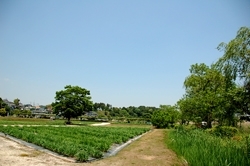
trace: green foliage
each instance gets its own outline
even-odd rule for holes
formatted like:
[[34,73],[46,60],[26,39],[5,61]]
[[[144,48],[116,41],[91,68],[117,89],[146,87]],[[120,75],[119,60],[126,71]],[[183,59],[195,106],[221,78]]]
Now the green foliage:
[[73,86],[67,85],[66,87],[65,85],[65,90],[58,91],[56,92],[55,101],[52,105],[55,114],[60,115],[61,115],[67,118],[68,122],[66,123],[70,123],[70,118],[79,116],[83,114],[84,112],[91,111],[92,109],[92,103],[90,95],[90,91],[87,90],[78,86]]
[[224,51],[224,55],[218,60],[217,65],[218,69],[222,71],[226,78],[227,82],[234,81],[238,80],[237,79],[242,81],[244,92],[239,94],[238,92],[237,96],[241,98],[242,102],[239,104],[242,110],[246,113],[250,113],[250,59],[250,28],[246,27],[241,27],[238,31],[236,37],[229,42],[227,43],[221,43],[218,47],[219,50],[223,50]]
[[106,114],[105,116],[105,111],[103,111],[99,110],[98,112],[97,110],[97,117],[98,119],[107,118]]
[[248,158],[250,158],[250,135],[246,136],[246,150]]
[[[181,112],[182,124],[186,121],[194,121],[196,117],[200,117],[202,121],[206,121],[208,129],[212,127],[212,121],[216,119],[220,125],[237,126],[237,119],[234,118],[235,113],[250,113],[250,48],[250,28],[242,27],[237,33],[236,37],[227,44],[222,42],[218,47],[219,50],[224,50],[224,54],[216,63],[209,66],[203,63],[191,65],[190,71],[190,75],[185,79],[184,84],[186,91],[185,95],[178,102],[178,106]],[[238,78],[243,86],[237,86],[235,82]]]
[[220,71],[216,69],[214,65],[210,67],[202,63],[200,64],[196,64],[192,65],[190,70],[190,74],[185,80],[184,85],[186,89],[186,93],[184,97],[178,102],[179,107],[182,113],[182,118],[186,118],[186,119],[194,121],[196,117],[200,117],[201,121],[205,121],[208,123],[208,127],[211,128],[211,123],[215,118],[219,118],[219,120],[226,119],[233,119],[234,114],[237,109],[228,109],[225,103],[229,98],[228,92],[232,92],[230,90],[235,88],[234,83],[230,88],[226,88],[225,78]]
[[214,128],[210,131],[210,133],[216,135],[216,136],[225,137],[229,137],[227,138],[235,136],[238,132],[238,129],[236,127],[224,126],[218,126]]
[[151,118],[151,121],[154,126],[158,128],[163,128],[170,127],[170,125],[172,125],[172,127],[175,122],[176,122],[178,118],[179,112],[175,110],[175,107],[171,106],[161,105],[160,108],[160,110],[154,112]]
[[0,98],[0,109],[3,109],[0,111],[0,113],[1,111],[0,116],[6,116],[8,112],[9,115],[10,111],[10,107],[3,101],[1,97]]
[[168,132],[167,143],[168,147],[174,150],[179,156],[183,156],[187,161],[188,165],[197,166],[223,166],[234,165],[232,166],[241,165],[249,165],[250,161],[247,154],[247,145],[244,141],[238,142],[233,140],[222,138],[215,136],[213,136],[201,130],[187,130],[179,128],[180,129]]
[[119,111],[119,116],[122,117],[129,117],[129,116],[128,112],[124,109],[123,109]]
[[6,133],[10,135],[38,145],[51,150],[60,154],[71,157],[76,157],[77,160],[82,161],[86,161],[90,158],[101,158],[104,153],[108,151],[112,144],[120,144],[127,141],[132,138],[145,132],[149,130],[149,128],[145,128],[117,127],[88,127],[90,126],[82,127],[63,127],[41,126],[20,127],[16,126],[7,126],[5,127],[0,127],[0,132]]
[[6,112],[5,108],[0,108],[0,116],[6,116],[7,112]]
[[241,27],[237,33],[236,37],[233,39],[228,43],[221,43],[218,47],[219,50],[223,50],[224,51],[224,55],[220,58],[218,62],[217,62],[220,69],[224,72],[227,77],[234,80],[238,77],[244,79],[249,79],[250,77],[250,62],[249,64],[250,58],[250,28],[246,27]]
[[16,108],[19,109],[20,109],[20,99],[16,98],[18,99],[14,99],[14,103]]
[[75,155],[77,160],[81,162],[83,162],[87,161],[89,157],[87,152],[84,150],[80,150],[80,151],[75,154],[77,155]]
[[115,117],[136,118],[141,118],[150,119],[154,111],[158,110],[158,108],[154,107],[139,106],[139,107],[132,106],[126,107],[112,107],[112,105],[103,103],[102,102],[100,103],[94,103],[93,107],[93,111],[97,112],[98,113],[99,111],[103,111],[107,117],[107,118],[111,119]]
[[17,109],[15,109],[10,113],[13,115],[19,116],[21,114],[21,110]]

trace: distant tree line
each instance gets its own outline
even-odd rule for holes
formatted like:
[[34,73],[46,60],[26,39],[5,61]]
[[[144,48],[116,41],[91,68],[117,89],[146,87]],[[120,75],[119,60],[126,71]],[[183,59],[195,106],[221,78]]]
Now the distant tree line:
[[150,119],[152,115],[152,113],[158,109],[159,108],[154,107],[144,106],[134,107],[136,106],[122,107],[112,107],[112,105],[110,104],[106,104],[101,102],[99,103],[94,103],[93,107],[93,111],[97,112],[98,116],[109,117],[118,117],[135,118],[143,118]]
[[[75,86],[67,85],[64,90],[58,91],[56,92],[55,101],[52,105],[54,113],[67,119],[67,123],[70,124],[70,119],[73,118],[81,116],[90,113],[91,118],[98,119],[109,119],[109,120],[115,117],[118,118],[141,118],[148,119],[150,122],[150,119],[153,113],[158,108],[154,107],[150,107],[142,106],[136,107],[132,106],[128,107],[112,107],[112,105],[107,103],[99,102],[101,103],[93,103],[91,100],[90,91],[84,88],[78,87],[80,86]],[[95,112],[95,114],[91,113]]]

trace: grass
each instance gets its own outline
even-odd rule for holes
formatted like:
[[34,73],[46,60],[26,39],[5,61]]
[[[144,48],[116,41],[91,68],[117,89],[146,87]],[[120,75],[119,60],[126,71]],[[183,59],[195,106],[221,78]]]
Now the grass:
[[247,147],[246,140],[242,139],[241,141],[237,141],[230,139],[213,136],[201,130],[190,130],[181,129],[177,130],[169,130],[167,133],[167,140],[166,142],[169,148],[173,149],[177,154],[179,156],[183,156],[190,166],[213,166],[217,165],[224,166],[237,166],[250,165],[249,155],[247,153]]

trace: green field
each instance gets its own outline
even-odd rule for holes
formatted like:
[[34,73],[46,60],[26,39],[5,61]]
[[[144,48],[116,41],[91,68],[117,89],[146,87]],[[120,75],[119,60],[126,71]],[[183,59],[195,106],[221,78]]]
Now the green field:
[[224,138],[214,136],[202,130],[187,130],[184,129],[180,130],[169,130],[166,132],[167,138],[167,143],[168,147],[175,151],[178,155],[184,157],[188,164],[194,166],[230,166],[241,166],[250,165],[250,161],[249,158],[250,154],[249,147],[249,142],[248,137],[243,137],[242,139],[238,139],[242,137]]
[[1,126],[0,131],[1,132],[8,134],[12,136],[43,147],[63,155],[76,158],[79,161],[86,161],[91,158],[102,158],[104,153],[108,151],[113,144],[119,144],[123,143],[136,136],[146,132],[151,129],[147,128],[123,127],[93,127],[89,126],[79,127],[69,127],[37,126],[25,126],[21,127],[17,126],[12,126]]
[[[26,118],[8,117],[0,117],[0,125],[63,125],[65,124],[65,120],[61,119],[55,120],[46,119]],[[87,125],[92,124],[97,122],[82,121],[78,120],[71,120],[73,125]]]

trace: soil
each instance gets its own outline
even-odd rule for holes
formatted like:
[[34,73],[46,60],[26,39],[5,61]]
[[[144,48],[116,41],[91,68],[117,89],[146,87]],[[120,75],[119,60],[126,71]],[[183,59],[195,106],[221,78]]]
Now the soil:
[[36,150],[13,141],[7,138],[0,136],[0,166],[18,166],[22,165],[37,166],[52,166],[56,165],[83,166],[128,166],[132,165],[137,166],[160,166],[181,165],[185,165],[177,158],[176,154],[167,148],[164,142],[165,132],[167,130],[154,129],[154,130],[144,135],[139,139],[133,142],[128,146],[123,149],[114,156],[103,159],[89,163],[74,163],[67,159],[62,157],[50,154],[40,151]]

